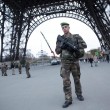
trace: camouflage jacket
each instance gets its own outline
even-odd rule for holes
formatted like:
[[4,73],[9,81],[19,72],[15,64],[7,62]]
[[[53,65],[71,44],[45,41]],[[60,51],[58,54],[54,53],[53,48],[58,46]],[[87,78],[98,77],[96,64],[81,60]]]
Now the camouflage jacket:
[[[75,53],[74,52],[72,53],[70,52],[66,49],[61,49],[61,42],[58,41],[58,38],[56,42],[56,46],[55,50],[56,54],[60,55],[58,54],[60,54],[61,61],[62,60],[69,60],[76,61],[79,59],[75,57]],[[70,33],[68,37],[70,38],[72,42],[78,42],[78,49],[83,50],[85,49],[83,48],[87,48],[87,46],[85,42],[79,34],[75,34],[73,35]]]

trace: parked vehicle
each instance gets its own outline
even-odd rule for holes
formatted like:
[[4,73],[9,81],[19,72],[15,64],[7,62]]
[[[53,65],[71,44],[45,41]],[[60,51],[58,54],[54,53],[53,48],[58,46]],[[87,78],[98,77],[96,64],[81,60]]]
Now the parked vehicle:
[[54,60],[51,60],[51,65],[57,65],[58,63],[56,59],[52,59]]
[[56,65],[60,64],[61,61],[56,59],[52,59],[54,60],[51,60],[51,65]]

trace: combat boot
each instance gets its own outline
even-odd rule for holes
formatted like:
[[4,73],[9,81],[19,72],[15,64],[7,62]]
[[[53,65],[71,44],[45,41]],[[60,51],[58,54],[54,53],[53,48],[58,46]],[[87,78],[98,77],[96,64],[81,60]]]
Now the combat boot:
[[65,101],[65,102],[62,107],[65,108],[72,104],[72,102],[70,101]]
[[5,76],[7,76],[6,72],[4,75]]
[[27,76],[27,78],[30,78],[30,76]]
[[78,100],[83,101],[84,101],[84,97],[81,95],[77,95]]
[[26,77],[28,78],[32,77],[30,76],[30,75]]

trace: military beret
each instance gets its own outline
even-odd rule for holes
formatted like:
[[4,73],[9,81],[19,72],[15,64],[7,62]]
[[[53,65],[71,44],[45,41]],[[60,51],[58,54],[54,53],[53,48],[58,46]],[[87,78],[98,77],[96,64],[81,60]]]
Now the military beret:
[[61,26],[68,25],[69,25],[69,23],[63,22],[62,21]]

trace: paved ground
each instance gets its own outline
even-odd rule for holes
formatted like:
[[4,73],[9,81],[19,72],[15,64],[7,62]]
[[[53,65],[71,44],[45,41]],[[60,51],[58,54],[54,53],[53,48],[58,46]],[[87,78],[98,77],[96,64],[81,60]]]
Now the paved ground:
[[[57,66],[49,66],[31,67],[31,73],[32,77],[29,79],[26,78],[26,75],[24,69],[22,75],[18,74],[18,70],[16,70],[16,75],[12,75],[10,70],[8,70],[8,76],[6,76],[2,77],[0,74],[0,110],[63,110],[62,105],[64,102],[64,96],[62,86],[62,80],[59,74],[60,65],[55,65]],[[74,92],[74,84],[71,76],[72,83],[73,97],[73,104],[67,108],[65,109],[70,110],[110,110],[110,64],[106,62],[102,63],[98,63],[98,67],[90,67],[90,64],[86,63],[81,63],[81,81],[83,90],[83,94],[85,99],[83,102],[78,101]]]

